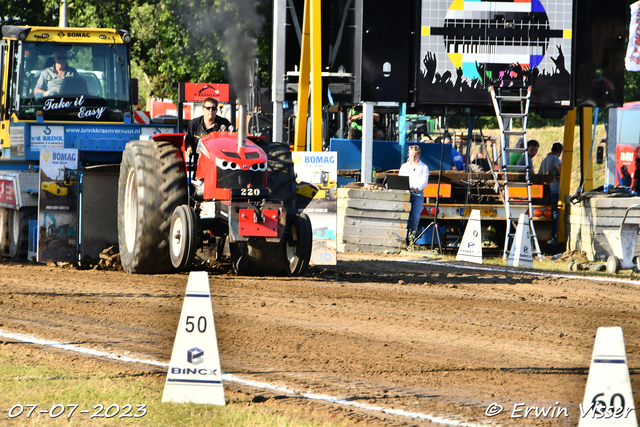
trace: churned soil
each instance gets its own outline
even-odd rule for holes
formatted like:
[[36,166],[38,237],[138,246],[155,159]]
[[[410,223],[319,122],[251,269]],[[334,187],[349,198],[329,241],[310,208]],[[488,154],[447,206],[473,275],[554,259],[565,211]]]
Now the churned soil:
[[[326,395],[357,403],[483,425],[576,426],[578,421],[596,332],[600,326],[619,326],[623,328],[634,396],[640,380],[640,283],[601,281],[592,278],[483,266],[476,267],[447,260],[342,254],[336,267],[312,267],[304,277],[236,277],[226,268],[211,270],[209,277],[222,369],[234,377],[282,386],[303,393]],[[0,264],[0,329],[119,354],[169,362],[183,302],[188,273],[155,276],[130,275],[117,271],[87,270],[5,262]],[[371,425],[431,425],[430,421],[322,401],[312,401],[292,395],[227,381],[224,389],[249,396],[254,402],[272,406],[303,405],[323,420]],[[118,363],[54,349],[60,353],[60,360],[84,358],[100,364]],[[555,409],[537,417],[534,409],[525,417],[527,407]],[[486,412],[500,405],[504,412],[490,418]],[[128,365],[127,369],[159,370],[152,366]]]

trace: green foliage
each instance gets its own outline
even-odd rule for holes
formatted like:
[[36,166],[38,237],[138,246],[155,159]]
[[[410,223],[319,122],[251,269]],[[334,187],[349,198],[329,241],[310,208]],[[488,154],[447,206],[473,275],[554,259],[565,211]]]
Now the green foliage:
[[625,71],[624,102],[631,102],[640,100],[640,73],[638,72]]
[[130,10],[137,2],[133,1],[107,1],[85,0],[75,0],[69,3],[69,12],[68,14],[70,27],[87,27],[110,28],[117,28],[128,29],[130,26],[130,18],[129,14]]
[[59,1],[55,0],[26,0],[22,1],[8,0],[0,0],[0,11],[2,11],[0,18],[0,26],[9,25],[26,25],[49,26],[57,26],[59,18]]
[[[69,5],[69,27],[121,28],[129,30],[133,39],[131,47],[133,62],[132,75],[139,79],[141,98],[152,97],[177,99],[177,92],[172,86],[172,82],[206,82],[227,83],[231,81],[230,71],[233,66],[233,57],[240,57],[238,76],[247,79],[241,84],[248,85],[248,74],[242,74],[256,55],[260,56],[260,77],[267,84],[270,68],[271,2],[264,0],[149,0],[134,0],[114,2],[98,0],[76,0]],[[5,16],[14,16],[12,20],[5,19],[2,24],[47,25],[57,26],[59,17],[58,0],[30,0],[23,2],[0,0],[0,10],[8,11]]]

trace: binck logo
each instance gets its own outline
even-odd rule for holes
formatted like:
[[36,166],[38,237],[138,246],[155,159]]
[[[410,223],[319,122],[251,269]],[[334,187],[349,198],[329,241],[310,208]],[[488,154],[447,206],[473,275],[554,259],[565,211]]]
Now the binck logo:
[[187,355],[187,361],[192,364],[195,365],[201,364],[204,360],[203,355],[204,355],[204,351],[196,347],[193,348],[188,350]]
[[173,367],[170,368],[171,374],[187,375],[214,376],[218,375],[217,369],[210,369],[204,368],[200,369],[194,368],[185,368]]

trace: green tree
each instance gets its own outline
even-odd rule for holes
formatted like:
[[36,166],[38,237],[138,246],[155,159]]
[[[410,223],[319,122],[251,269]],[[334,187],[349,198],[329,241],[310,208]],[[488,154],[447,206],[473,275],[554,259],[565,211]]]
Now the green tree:
[[129,29],[130,25],[130,10],[139,2],[135,1],[107,1],[85,0],[69,0],[69,11],[68,15],[70,27],[89,27]]
[[[134,71],[141,70],[144,74],[135,76],[148,83],[148,94],[155,97],[176,99],[177,93],[172,86],[172,82],[212,82],[229,83],[236,75],[237,85],[248,85],[248,73],[244,73],[256,54],[258,45],[263,48],[269,44],[263,40],[259,44],[256,38],[270,36],[270,30],[266,32],[266,36],[261,34],[264,20],[256,8],[256,0],[183,0],[132,1],[121,5],[107,5],[95,0],[82,0],[82,8],[75,4],[74,9],[82,9],[82,13],[74,11],[69,21],[87,26],[100,26],[128,28],[132,35],[132,56],[137,66]],[[261,68],[268,71],[269,61],[261,61]],[[261,12],[269,10],[263,1]]]
[[55,0],[27,0],[23,1],[7,0],[0,0],[0,10],[2,14],[0,18],[0,26],[9,25],[27,25],[50,26],[57,26],[59,18],[59,1]]
[[[636,101],[640,100],[640,72],[633,72],[625,70],[625,75],[624,82],[625,80],[624,95],[624,102],[629,102]],[[630,13],[626,13],[626,23],[628,28],[630,22]],[[638,0],[627,0],[627,3],[629,6]],[[628,45],[629,39],[627,34],[625,45]]]

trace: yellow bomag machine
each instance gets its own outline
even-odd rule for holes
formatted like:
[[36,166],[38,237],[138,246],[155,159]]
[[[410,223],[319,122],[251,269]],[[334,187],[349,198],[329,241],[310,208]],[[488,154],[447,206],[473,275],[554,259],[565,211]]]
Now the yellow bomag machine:
[[74,193],[77,193],[77,188],[75,187],[77,184],[77,179],[76,172],[68,169],[64,169],[64,173],[63,179],[54,181],[42,182],[40,187],[42,191],[45,191],[55,196],[59,196],[63,197],[69,195],[69,188],[73,187],[76,189]]
[[[26,259],[30,232],[34,233],[28,222],[36,218],[39,194],[58,197],[76,197],[75,191],[69,188],[78,181],[77,211],[85,213],[78,227],[81,240],[80,255],[97,257],[102,248],[117,244],[117,174],[125,147],[131,140],[149,140],[153,134],[176,132],[176,125],[138,124],[133,119],[134,106],[138,104],[137,80],[130,77],[130,32],[120,29],[23,26],[3,25],[0,43],[0,217],[0,255],[18,259]],[[67,172],[60,178],[40,183],[38,170],[41,152],[53,152],[58,149],[77,149],[80,168],[77,175]],[[45,78],[40,79],[43,73],[51,73],[62,61],[69,71],[59,87],[41,91]]]

